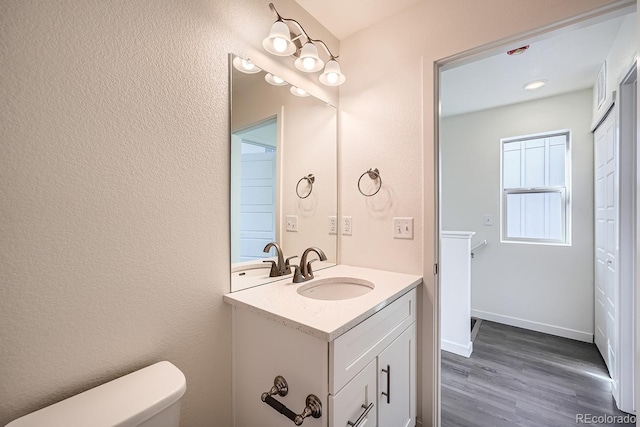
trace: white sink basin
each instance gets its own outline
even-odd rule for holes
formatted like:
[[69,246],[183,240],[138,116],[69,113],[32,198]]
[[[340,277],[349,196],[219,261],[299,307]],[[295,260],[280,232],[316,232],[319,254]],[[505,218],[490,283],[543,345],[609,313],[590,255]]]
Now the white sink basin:
[[270,263],[261,263],[257,264],[252,264],[239,266],[232,269],[232,276],[239,277],[268,277],[270,273],[271,265]]
[[375,286],[372,282],[362,279],[347,277],[330,277],[332,278],[319,279],[303,285],[298,288],[296,292],[305,297],[320,300],[342,300],[354,298],[365,294],[373,290]]

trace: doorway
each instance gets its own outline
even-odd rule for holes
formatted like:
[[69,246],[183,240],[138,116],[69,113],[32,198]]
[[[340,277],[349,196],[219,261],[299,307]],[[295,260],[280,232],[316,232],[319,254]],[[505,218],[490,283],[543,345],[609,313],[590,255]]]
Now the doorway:
[[231,211],[231,232],[232,263],[248,261],[268,257],[270,253],[264,253],[263,248],[270,242],[276,241],[276,213],[277,129],[277,119],[273,117],[232,133],[231,140],[231,161],[234,166],[231,181],[232,190]]
[[[480,318],[517,327],[554,335],[563,336],[570,339],[587,342],[593,342],[593,267],[588,274],[591,276],[590,295],[586,296],[588,292],[585,285],[590,279],[582,278],[580,305],[569,302],[574,296],[568,292],[564,295],[552,294],[547,298],[543,298],[546,309],[550,312],[551,316],[544,319],[536,318],[532,315],[535,311],[535,302],[544,286],[544,280],[539,280],[540,286],[531,285],[519,290],[513,284],[517,280],[511,280],[512,286],[498,287],[485,287],[482,292],[474,294],[471,298],[490,308],[476,307],[475,312]],[[490,152],[495,148],[490,148],[483,150],[473,151],[470,147],[476,137],[472,131],[472,127],[459,121],[449,127],[441,121],[439,131],[440,156],[445,158],[447,154],[443,141],[452,128],[458,131],[453,136],[459,143],[455,150],[467,150],[472,151],[473,155],[468,156],[468,163],[459,164],[453,173],[460,180],[456,185],[460,188],[467,189],[467,198],[459,209],[455,210],[464,214],[475,206],[481,205],[490,198],[492,202],[488,205],[480,206],[473,218],[455,230],[476,232],[477,239],[473,243],[484,240],[490,233],[483,235],[478,230],[485,231],[485,227],[492,227],[501,228],[503,212],[499,208],[494,212],[492,206],[499,206],[501,187],[500,188],[502,162],[498,159],[497,170],[494,166],[486,180],[493,189],[494,194],[490,196],[483,196],[477,188],[482,180],[492,156],[499,156],[499,146],[496,142],[495,153]],[[531,257],[539,257],[542,249],[550,252],[549,258],[543,266],[533,267],[529,270],[519,269],[522,279],[516,279],[525,281],[545,268],[553,268],[557,271],[569,275],[574,274],[576,264],[580,266],[579,262],[563,259],[562,254],[567,252],[568,247],[572,248],[577,247],[586,234],[579,229],[576,221],[585,221],[577,216],[584,208],[593,209],[593,203],[586,203],[587,198],[579,196],[573,187],[574,193],[569,196],[573,204],[568,212],[576,215],[572,224],[573,237],[565,247],[550,245],[544,248],[536,247],[529,242],[520,244],[525,252]],[[497,264],[483,267],[480,257],[494,255],[498,247],[503,246],[507,252],[514,253],[517,246],[511,243],[505,242],[500,235],[499,231],[493,232],[494,238],[487,238],[488,243],[472,262],[472,268],[478,270],[485,274],[485,279],[503,275],[504,269],[514,265],[508,254],[500,255]],[[447,201],[447,174],[446,165],[441,159],[441,173],[442,191],[440,196],[442,229],[451,230],[452,218],[456,216],[447,210],[447,205],[454,205],[451,200]],[[524,102],[520,102],[519,109],[514,109],[515,113],[511,116],[507,116],[503,121],[512,124],[517,120],[524,118],[528,122],[542,123],[539,116],[535,116],[521,108]],[[558,320],[562,311],[581,311],[586,306],[590,307],[590,318],[583,317],[579,320],[574,319],[564,324]],[[549,128],[502,135],[502,138],[525,136],[539,132],[563,130],[566,126],[554,126]],[[500,304],[490,305],[496,301],[511,308],[518,304],[522,305],[522,315],[507,311],[501,313],[494,309]],[[478,114],[476,118],[480,126],[489,122],[489,127],[496,128],[499,124],[492,122],[488,114],[482,115]],[[440,69],[442,73],[453,69],[450,63],[443,65]],[[581,93],[581,103],[586,99],[591,104],[591,98],[585,93]],[[570,142],[570,146],[576,147],[578,143],[574,133]],[[542,100],[536,100],[538,104],[538,111],[544,111],[546,107],[542,104]],[[593,175],[591,175],[591,180],[588,184],[590,192],[593,196]],[[589,261],[593,266],[593,247],[586,252],[591,256]],[[529,45],[533,48],[535,41],[522,42],[522,47]],[[442,112],[446,111],[443,89],[442,106]],[[586,259],[583,252],[575,259]],[[593,162],[591,161],[589,173],[593,174]],[[562,97],[570,97],[569,95],[557,94],[558,99]],[[516,132],[513,127],[507,127],[507,131]],[[471,171],[471,174],[465,175],[459,171]],[[592,123],[587,123],[588,131],[592,129]],[[586,171],[584,162],[580,167],[583,172]],[[499,141],[500,137],[491,136],[494,141]],[[492,106],[495,111],[503,106]],[[486,226],[487,216],[491,224]],[[462,135],[465,130],[470,133],[466,135]],[[635,301],[635,295],[628,301]],[[464,112],[460,114],[470,114],[474,112]],[[504,49],[503,54],[507,51],[513,49]],[[574,149],[572,157],[577,154]],[[514,49],[518,46],[507,46]],[[578,182],[571,183],[576,187]],[[593,217],[590,222],[593,228]],[[564,303],[560,297],[566,298]],[[579,184],[584,187],[586,183]],[[519,295],[520,291],[525,295]],[[611,93],[615,90],[610,88]]]

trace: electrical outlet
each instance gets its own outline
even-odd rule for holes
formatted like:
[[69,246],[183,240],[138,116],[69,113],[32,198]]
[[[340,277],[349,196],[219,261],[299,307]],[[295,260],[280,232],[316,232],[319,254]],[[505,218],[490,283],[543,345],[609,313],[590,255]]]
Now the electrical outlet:
[[343,216],[342,219],[342,235],[352,235],[352,217],[350,216]]
[[297,232],[298,230],[298,216],[296,215],[287,215],[286,218],[286,231],[291,232]]
[[413,239],[413,228],[414,222],[412,217],[393,217],[393,239]]
[[493,219],[491,214],[485,214],[484,217],[484,225],[487,226],[492,226],[493,224]]
[[336,235],[338,226],[337,223],[337,216],[329,216],[328,229],[329,234],[332,235]]

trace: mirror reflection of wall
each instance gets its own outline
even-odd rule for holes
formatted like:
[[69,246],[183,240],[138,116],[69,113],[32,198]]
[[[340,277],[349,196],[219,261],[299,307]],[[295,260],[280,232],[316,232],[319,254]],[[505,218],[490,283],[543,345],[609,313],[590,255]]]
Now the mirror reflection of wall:
[[[243,73],[232,67],[231,108],[231,233],[232,292],[283,278],[270,278],[268,266],[263,260],[277,256],[274,249],[267,253],[262,252],[268,242],[277,242],[282,248],[284,257],[300,256],[307,247],[314,246],[322,248],[329,261],[313,263],[316,270],[337,263],[337,234],[329,234],[329,216],[337,216],[337,115],[336,108],[312,96],[295,92],[289,84],[279,86],[268,83],[273,77],[263,71],[251,74]],[[313,174],[313,185],[305,178]],[[292,230],[292,218],[296,226]],[[293,259],[295,265],[299,259]]]

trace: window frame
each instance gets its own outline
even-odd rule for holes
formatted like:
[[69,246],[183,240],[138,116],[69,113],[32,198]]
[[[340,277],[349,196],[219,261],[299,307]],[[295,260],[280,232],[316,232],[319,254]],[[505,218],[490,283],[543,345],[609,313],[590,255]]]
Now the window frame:
[[[519,136],[504,138],[500,139],[500,188],[501,192],[500,201],[500,243],[533,244],[538,245],[571,246],[571,224],[572,212],[571,193],[572,189],[571,184],[571,147],[572,137],[570,128],[559,130]],[[565,136],[565,166],[564,171],[565,177],[564,186],[553,186],[521,187],[504,189],[504,145],[513,142],[524,142],[537,139],[549,138],[557,136]],[[507,220],[507,196],[514,194],[548,194],[551,193],[560,193],[561,197],[562,215],[561,222],[563,239],[555,239],[520,237],[508,237],[507,232],[508,227]]]

